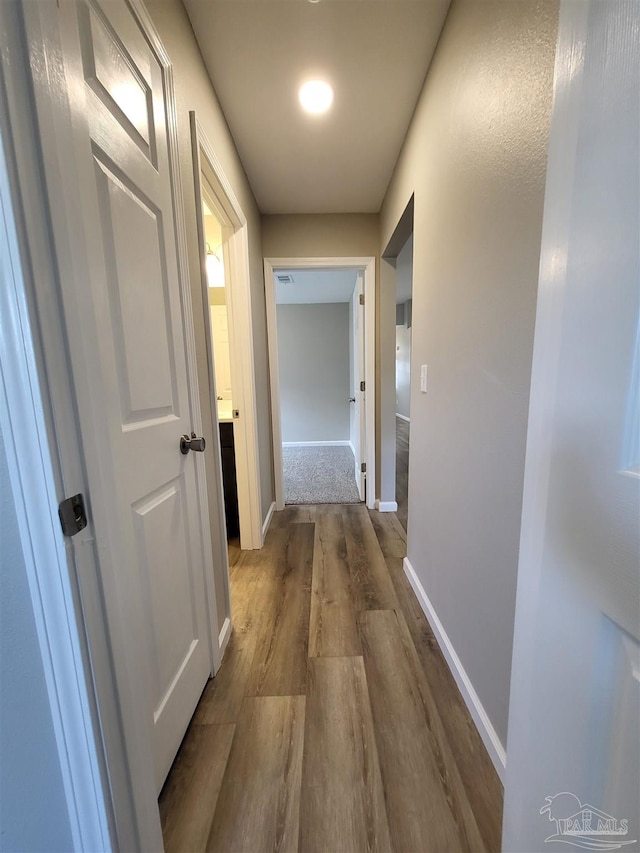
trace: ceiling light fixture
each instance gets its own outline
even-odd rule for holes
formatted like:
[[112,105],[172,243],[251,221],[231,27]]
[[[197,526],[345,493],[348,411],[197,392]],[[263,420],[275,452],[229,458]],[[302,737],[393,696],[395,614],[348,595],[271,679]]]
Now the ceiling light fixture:
[[320,114],[326,112],[332,104],[334,95],[332,87],[324,81],[318,80],[311,80],[303,84],[299,91],[299,99],[302,106],[307,112],[314,114]]

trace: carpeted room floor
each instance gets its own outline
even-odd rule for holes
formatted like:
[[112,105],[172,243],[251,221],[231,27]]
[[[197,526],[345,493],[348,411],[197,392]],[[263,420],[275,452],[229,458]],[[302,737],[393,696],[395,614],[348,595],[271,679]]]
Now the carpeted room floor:
[[360,499],[355,479],[355,461],[353,452],[349,446],[310,446],[288,447],[284,446],[283,451],[283,465],[285,504],[359,503]]

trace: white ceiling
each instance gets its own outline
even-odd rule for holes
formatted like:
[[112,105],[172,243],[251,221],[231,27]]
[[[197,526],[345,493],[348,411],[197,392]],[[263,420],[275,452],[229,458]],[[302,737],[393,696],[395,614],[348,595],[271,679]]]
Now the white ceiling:
[[345,270],[314,270],[278,270],[278,273],[289,273],[293,278],[293,284],[282,284],[277,281],[277,273],[274,277],[277,304],[305,304],[349,302],[353,294],[357,277],[357,271],[353,269]]
[[[322,0],[313,4],[307,0],[184,0],[200,48],[261,211],[267,213],[378,212],[404,139],[450,2],[446,0]],[[323,116],[309,116],[300,109],[297,97],[299,85],[311,76],[326,79],[333,87],[336,95],[330,112]]]

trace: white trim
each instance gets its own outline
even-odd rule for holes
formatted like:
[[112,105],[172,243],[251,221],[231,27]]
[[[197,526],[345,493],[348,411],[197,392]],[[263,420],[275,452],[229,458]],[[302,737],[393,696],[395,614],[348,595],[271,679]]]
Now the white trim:
[[355,458],[355,448],[352,441],[351,440],[347,443],[350,448]]
[[428,620],[459,689],[497,772],[503,784],[506,770],[506,751],[497,734],[454,648],[409,559],[405,556],[403,563],[405,573]]
[[224,621],[223,625],[218,637],[218,644],[222,654],[223,654],[231,636],[232,628],[232,621],[230,616],[227,616]]
[[[162,849],[162,836],[154,774],[153,755],[142,684],[134,675],[138,651],[128,643],[136,602],[121,595],[117,557],[120,520],[106,500],[112,471],[105,438],[107,427],[97,415],[95,375],[101,375],[99,353],[86,345],[83,312],[91,302],[90,289],[77,285],[91,276],[91,233],[85,230],[77,191],[82,165],[72,154],[77,143],[72,128],[79,114],[71,109],[67,80],[69,56],[63,47],[76,33],[68,23],[69,7],[51,4],[0,4],[23,19],[15,41],[17,55],[11,73],[27,77],[26,94],[13,111],[17,157],[23,175],[27,175],[26,164],[31,166],[32,180],[20,187],[34,282],[31,286],[43,360],[38,366],[43,392],[48,394],[51,412],[48,422],[50,445],[59,451],[58,494],[90,493],[90,525],[66,545],[75,566],[73,618],[84,621],[83,648],[92,677],[90,682],[105,759],[105,777],[110,795],[114,829],[107,845],[83,843],[82,849]],[[189,279],[185,262],[186,251],[171,65],[142,0],[127,0],[128,8],[139,23],[167,82],[167,131],[181,299],[183,308],[186,359],[190,384],[196,373]],[[199,538],[205,569],[211,562],[209,523],[202,458],[195,460],[203,532]],[[195,384],[188,393],[193,429],[202,427]],[[55,198],[55,216],[50,215],[49,200]],[[18,53],[21,44],[28,45],[28,56]],[[29,116],[29,106],[33,101],[35,117]],[[74,736],[83,744],[81,729]],[[78,295],[78,301],[68,298],[71,292]]]
[[[73,583],[75,572],[73,553],[62,536],[57,511],[58,499],[54,471],[58,464],[50,449],[44,402],[41,395],[35,343],[27,301],[27,287],[20,258],[19,241],[24,242],[24,233],[19,236],[2,139],[0,143],[0,353],[0,428],[3,436],[51,714],[73,843],[75,850],[106,850],[112,847],[111,807],[98,724],[92,713],[93,697],[81,619],[76,611]],[[8,142],[9,132],[6,126],[1,131]],[[4,98],[0,98],[4,116]],[[15,208],[23,206],[16,199]]]
[[275,501],[271,503],[264,521],[262,528],[262,538],[263,544],[269,529],[276,506]]
[[[2,137],[12,149],[12,185],[15,189],[14,210],[20,208],[20,223],[29,223],[28,229],[20,226],[19,239],[22,253],[25,295],[33,318],[33,344],[37,350],[38,370],[47,369],[39,387],[47,413],[47,428],[58,497],[88,491],[85,461],[78,448],[82,446],[70,375],[68,345],[58,287],[58,273],[72,275],[61,257],[56,258],[51,242],[50,218],[41,167],[41,131],[36,124],[36,111],[29,108],[33,95],[41,95],[48,111],[38,119],[51,134],[53,101],[47,98],[49,79],[45,74],[32,77],[30,56],[23,46],[22,27],[28,28],[30,45],[42,45],[45,39],[56,47],[57,31],[56,9],[40,4],[0,4],[0,39],[3,61],[2,75],[6,88],[7,109],[0,109],[0,119],[7,118]],[[67,543],[68,576],[74,588],[74,612],[68,623],[81,625],[80,640],[87,675],[84,680],[88,691],[104,768],[104,788],[112,819],[111,848],[137,849],[143,836],[152,844],[161,838],[159,816],[156,823],[157,833],[145,821],[144,797],[132,796],[130,758],[122,735],[120,711],[104,605],[105,591],[101,583],[91,519],[87,528]],[[55,645],[61,637],[51,632],[49,642]],[[78,671],[78,691],[84,679]],[[46,562],[35,567],[47,571]],[[47,599],[53,608],[56,598]],[[57,102],[55,110],[65,106]],[[71,702],[73,694],[65,692]],[[82,730],[74,729],[79,738]]]
[[[183,201],[184,197],[179,157],[178,122],[172,64],[148,11],[141,0],[128,0],[132,11],[164,70],[166,80],[165,101],[169,165],[173,195],[173,208],[176,225],[176,250],[181,300],[183,307],[183,332],[185,343],[191,419],[195,432],[202,436],[202,416],[200,404],[197,358],[190,279],[188,264],[187,233]],[[219,632],[215,584],[213,580],[214,568],[210,517],[208,501],[205,462],[202,454],[197,454],[195,469],[198,495],[200,542],[205,588],[209,653],[211,672],[215,673],[221,664],[221,653],[214,641]]]
[[282,442],[282,447],[291,447],[314,446],[352,446],[350,440],[341,440],[339,441],[315,441],[293,442]]
[[[563,342],[568,254],[575,246],[571,238],[576,219],[575,198],[577,153],[585,112],[584,88],[585,58],[593,50],[599,58],[601,49],[589,41],[589,24],[594,12],[594,4],[566,2],[560,4],[548,146],[536,312],[527,429],[509,704],[507,748],[514,757],[535,755],[534,742],[540,730],[528,728],[527,722],[538,706],[537,687],[540,682],[540,657],[534,653],[544,615],[549,616],[549,591],[543,584],[544,553],[548,543],[549,495],[556,437],[552,429],[558,398],[557,388]],[[523,791],[532,786],[520,786],[521,776],[515,762],[509,767],[503,816],[503,844],[511,839],[522,842],[520,811]],[[582,595],[580,587],[576,585],[575,594]],[[567,618],[575,617],[575,613],[567,613]]]
[[375,508],[376,490],[376,315],[376,280],[375,257],[287,258],[264,258],[264,267],[271,402],[272,436],[276,505],[277,511],[284,508],[284,493],[282,459],[282,438],[277,337],[276,302],[273,275],[277,269],[344,268],[360,269],[364,271],[365,307],[365,370],[366,394],[365,410],[366,436],[367,493],[366,504],[371,509]]
[[[210,181],[217,200],[229,222],[229,237],[225,244],[225,267],[229,272],[226,290],[230,335],[230,355],[234,401],[234,409],[239,409],[240,417],[233,420],[236,461],[236,471],[241,549],[246,550],[262,548],[262,519],[260,474],[251,299],[251,288],[247,220],[217,157],[193,111],[190,116],[196,204],[196,218],[201,259],[201,284],[205,321],[205,333],[209,366],[209,389],[214,427],[218,424],[205,254],[207,250],[203,227],[201,178],[204,165],[214,181]],[[227,537],[223,526],[219,532],[223,540]]]
[[396,501],[382,501],[376,500],[375,505],[375,509],[380,512],[397,512],[398,506]]
[[395,414],[397,418],[398,418],[406,422],[410,422],[410,418],[401,414],[396,412]]
[[373,510],[377,494],[376,457],[376,359],[377,346],[376,325],[376,306],[377,302],[376,285],[375,258],[371,258],[364,269],[365,313],[365,369],[366,393],[365,406],[366,428],[366,446],[365,459],[367,467],[366,480],[366,506]]
[[275,289],[273,277],[273,267],[265,258],[264,265],[264,275],[269,371],[271,398],[270,403],[271,413],[275,500],[277,512],[283,510],[285,505],[284,496],[282,442],[279,378],[279,362],[277,340],[277,323]]

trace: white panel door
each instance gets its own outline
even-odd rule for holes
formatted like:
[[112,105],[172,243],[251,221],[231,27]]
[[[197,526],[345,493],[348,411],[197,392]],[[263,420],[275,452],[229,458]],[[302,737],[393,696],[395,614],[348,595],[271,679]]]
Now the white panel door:
[[351,338],[352,353],[351,360],[353,374],[350,384],[353,388],[350,422],[350,440],[354,450],[355,460],[355,477],[359,494],[361,500],[365,500],[365,474],[362,473],[361,466],[366,459],[366,453],[365,392],[360,390],[361,384],[365,378],[365,340],[364,305],[360,303],[364,293],[364,276],[362,272],[358,272],[357,280],[352,299],[351,314],[352,321]]
[[[78,299],[86,357],[98,365],[91,378],[96,387],[94,425],[84,420],[82,430],[100,429],[104,438],[100,452],[110,477],[99,485],[118,533],[104,547],[115,555],[120,599],[136,603],[137,610],[126,631],[132,678],[142,685],[152,742],[156,787],[160,790],[212,667],[205,578],[205,545],[211,534],[203,526],[197,487],[195,454],[181,455],[179,437],[192,429],[190,394],[196,397],[198,389],[190,386],[186,355],[185,330],[191,318],[181,300],[177,250],[177,229],[170,162],[169,123],[176,118],[168,112],[170,78],[126,1],[92,1],[60,4],[66,83],[72,109],[70,137],[79,183],[71,189],[81,207],[85,235],[73,235],[78,249],[90,252],[90,268],[81,295],[66,281],[64,299]],[[101,522],[100,516],[93,518],[100,549]]]
[[535,343],[516,616],[507,758],[503,849],[510,851],[585,849],[640,850],[640,357],[638,335],[640,311],[640,52],[637,4],[612,0],[562,1],[543,229],[541,273]]

